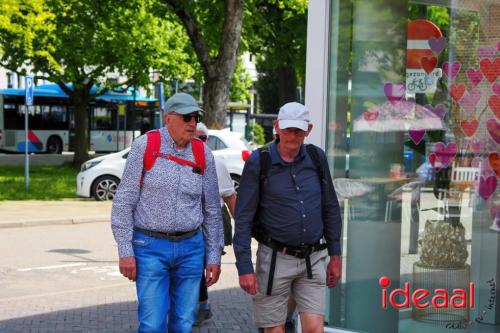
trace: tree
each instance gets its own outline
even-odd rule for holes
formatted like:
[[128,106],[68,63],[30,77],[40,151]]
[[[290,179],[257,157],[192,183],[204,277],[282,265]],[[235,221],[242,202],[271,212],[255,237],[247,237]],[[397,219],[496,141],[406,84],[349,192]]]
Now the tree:
[[78,165],[88,159],[88,104],[96,96],[91,94],[92,86],[105,83],[106,73],[117,72],[128,77],[128,84],[145,85],[150,81],[149,68],[156,68],[165,76],[187,76],[193,73],[184,50],[187,41],[179,31],[180,27],[167,20],[160,20],[152,14],[155,3],[151,0],[131,0],[124,2],[105,0],[13,0],[0,3],[0,65],[24,75],[30,72],[35,73],[37,78],[42,77],[57,84],[69,97],[75,111],[75,154],[73,162]]
[[[204,120],[209,127],[222,127],[228,100],[230,83],[233,76],[238,54],[243,18],[244,0],[227,0],[223,1],[207,0],[189,1],[185,0],[161,0],[171,8],[183,25],[185,29],[202,70],[204,83],[203,90],[203,108],[205,112]],[[222,16],[223,21],[219,20]]]
[[275,107],[297,99],[297,86],[304,86],[305,76],[307,28],[307,0],[252,0],[248,3],[243,35],[244,39],[243,45],[251,52],[257,55],[257,67],[260,74],[257,88],[260,98],[261,109],[266,113],[275,112],[279,109]]

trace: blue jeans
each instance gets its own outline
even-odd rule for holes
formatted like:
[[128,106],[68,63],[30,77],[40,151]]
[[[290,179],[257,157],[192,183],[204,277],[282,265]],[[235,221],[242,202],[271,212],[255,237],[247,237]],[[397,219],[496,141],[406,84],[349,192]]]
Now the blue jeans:
[[138,298],[138,317],[140,324],[137,333],[165,333],[168,324],[168,332],[177,333],[186,333],[192,331],[192,326],[195,321],[199,292],[200,280],[203,272],[205,251],[203,235],[200,229],[195,235],[188,239],[174,242],[169,240],[150,237],[138,231],[134,231],[133,240],[133,247],[137,265],[137,277],[136,286]]

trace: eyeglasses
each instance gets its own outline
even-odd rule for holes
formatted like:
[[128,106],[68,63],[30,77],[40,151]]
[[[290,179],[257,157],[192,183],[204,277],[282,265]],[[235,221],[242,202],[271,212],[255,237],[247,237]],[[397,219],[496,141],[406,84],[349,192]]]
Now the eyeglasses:
[[206,135],[201,135],[197,137],[199,138],[197,139],[199,139],[204,142],[206,142],[208,140],[208,136]]
[[197,123],[201,122],[202,118],[202,115],[198,113],[192,114],[183,114],[171,113],[174,115],[180,116],[184,119],[182,120],[187,123],[191,121],[194,116],[194,118],[196,123]]

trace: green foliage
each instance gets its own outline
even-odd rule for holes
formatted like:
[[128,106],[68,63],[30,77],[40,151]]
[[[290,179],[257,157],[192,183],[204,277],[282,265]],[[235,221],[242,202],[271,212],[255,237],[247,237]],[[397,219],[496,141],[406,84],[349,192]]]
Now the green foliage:
[[76,185],[75,180],[80,168],[75,168],[70,165],[66,164],[61,166],[48,166],[34,165],[30,166],[30,188],[29,192],[25,192],[24,175],[24,165],[14,166],[0,166],[0,200],[50,200],[66,198],[76,198]]
[[246,71],[244,61],[243,63],[242,57],[239,57],[238,61],[237,61],[233,77],[232,78],[230,88],[230,100],[234,102],[250,103],[251,95],[252,80],[250,76]]
[[262,145],[265,144],[265,133],[263,127],[258,123],[254,123],[253,125],[249,125],[249,130],[254,142],[258,145]]
[[305,66],[307,31],[307,0],[249,0],[247,3],[243,31],[243,47],[254,54],[258,55],[258,64],[269,69],[275,69],[290,65],[295,69],[298,83],[303,86],[305,80]]

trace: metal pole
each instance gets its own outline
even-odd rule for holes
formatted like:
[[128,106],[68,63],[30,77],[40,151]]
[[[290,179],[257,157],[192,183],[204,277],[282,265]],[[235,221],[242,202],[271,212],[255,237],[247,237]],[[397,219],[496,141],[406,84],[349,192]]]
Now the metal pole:
[[30,184],[29,175],[29,159],[28,148],[29,144],[28,137],[28,110],[29,106],[25,105],[25,167],[24,172],[25,184],[25,188],[28,193],[29,189],[29,182]]

